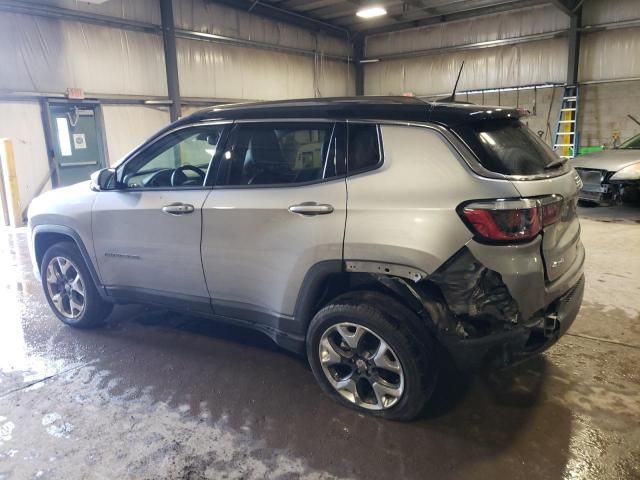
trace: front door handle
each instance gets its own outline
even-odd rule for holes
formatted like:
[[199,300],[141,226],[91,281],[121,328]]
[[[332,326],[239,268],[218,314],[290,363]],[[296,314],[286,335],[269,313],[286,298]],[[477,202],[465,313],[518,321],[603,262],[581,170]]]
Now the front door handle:
[[304,203],[293,205],[288,208],[289,212],[308,216],[329,214],[333,212],[334,210],[333,206],[328,204],[319,204],[315,202],[304,202]]
[[162,212],[172,215],[180,215],[192,213],[196,210],[193,205],[177,202],[166,206],[162,207]]

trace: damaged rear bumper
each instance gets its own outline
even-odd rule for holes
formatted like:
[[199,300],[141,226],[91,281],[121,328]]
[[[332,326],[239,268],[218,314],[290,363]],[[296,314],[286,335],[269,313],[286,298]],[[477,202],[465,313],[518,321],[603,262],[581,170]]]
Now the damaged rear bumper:
[[584,295],[584,249],[578,238],[575,244],[576,251],[571,263],[558,278],[551,282],[546,277],[539,238],[527,244],[514,246],[488,246],[471,242],[428,279],[438,286],[449,314],[440,316],[435,323],[438,340],[448,351],[459,368],[467,370],[488,366],[507,366],[546,350],[566,332],[577,316]]
[[478,338],[465,338],[452,334],[439,334],[439,339],[448,351],[458,367],[465,370],[469,370],[485,367],[504,367],[512,365],[544,351],[554,344],[571,326],[578,314],[584,294],[584,276],[581,276],[577,283],[549,306],[535,323],[524,325],[505,325],[504,331],[497,331]]

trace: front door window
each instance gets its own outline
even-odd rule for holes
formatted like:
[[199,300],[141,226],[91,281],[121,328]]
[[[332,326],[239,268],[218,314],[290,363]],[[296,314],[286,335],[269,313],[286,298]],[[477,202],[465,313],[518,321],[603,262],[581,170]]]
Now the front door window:
[[158,188],[199,187],[203,186],[211,162],[215,155],[218,144],[224,125],[208,125],[182,129],[167,135],[133,158],[124,165],[120,180],[125,188]]

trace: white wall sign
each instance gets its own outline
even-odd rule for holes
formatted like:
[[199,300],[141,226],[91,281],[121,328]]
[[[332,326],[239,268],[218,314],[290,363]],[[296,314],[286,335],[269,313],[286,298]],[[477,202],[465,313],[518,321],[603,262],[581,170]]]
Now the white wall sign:
[[84,133],[79,133],[81,134],[73,134],[73,138],[74,148],[77,150],[82,149],[86,149],[87,147],[86,142],[86,138]]

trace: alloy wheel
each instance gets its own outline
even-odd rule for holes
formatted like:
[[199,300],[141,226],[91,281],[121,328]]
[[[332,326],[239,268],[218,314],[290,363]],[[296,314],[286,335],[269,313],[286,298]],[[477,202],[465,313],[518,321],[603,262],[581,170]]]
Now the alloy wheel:
[[375,410],[382,410],[390,408],[400,400],[404,390],[404,376],[402,366],[395,352],[380,336],[364,326],[348,322],[343,322],[331,326],[322,335],[319,345],[320,362],[325,376],[336,391],[348,401],[366,409]]
[[51,300],[57,311],[67,318],[72,319],[80,317],[85,310],[86,302],[85,284],[78,268],[72,261],[67,258],[60,256],[52,258],[47,266],[46,273],[46,281],[48,293]]

